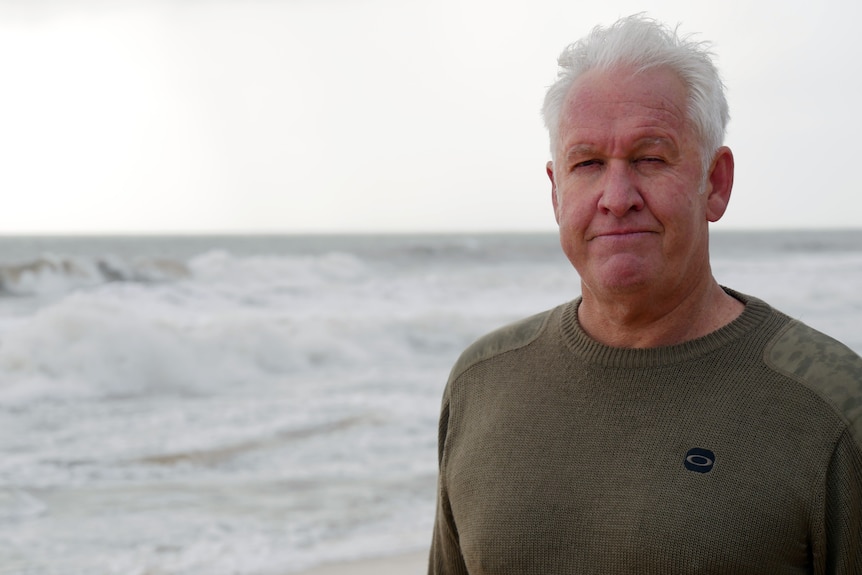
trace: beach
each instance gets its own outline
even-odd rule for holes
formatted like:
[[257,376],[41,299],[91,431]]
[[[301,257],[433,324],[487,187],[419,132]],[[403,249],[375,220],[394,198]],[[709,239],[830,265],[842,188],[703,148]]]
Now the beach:
[[348,562],[322,565],[307,571],[303,571],[298,575],[420,575],[427,572],[427,551],[414,553]]

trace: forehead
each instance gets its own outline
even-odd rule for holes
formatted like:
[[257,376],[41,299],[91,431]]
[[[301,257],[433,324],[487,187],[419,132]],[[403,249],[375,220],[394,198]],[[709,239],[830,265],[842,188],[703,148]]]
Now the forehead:
[[598,144],[607,139],[617,140],[662,137],[677,141],[686,137],[688,131],[687,110],[688,93],[685,85],[679,77],[669,69],[657,68],[636,73],[628,68],[608,70],[592,70],[579,77],[573,84],[564,102],[560,123],[560,141],[565,146],[584,144]]

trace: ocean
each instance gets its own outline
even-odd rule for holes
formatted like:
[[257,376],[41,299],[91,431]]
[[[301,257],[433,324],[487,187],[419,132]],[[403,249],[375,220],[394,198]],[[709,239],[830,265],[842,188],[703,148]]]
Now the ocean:
[[[451,365],[465,346],[490,329],[572,299],[579,294],[579,280],[550,233],[453,235],[85,237],[0,237],[0,573],[20,575],[282,575],[322,563],[427,549],[433,520],[436,472],[436,425],[441,394]],[[722,284],[757,297],[862,351],[862,231],[713,232],[713,271]]]

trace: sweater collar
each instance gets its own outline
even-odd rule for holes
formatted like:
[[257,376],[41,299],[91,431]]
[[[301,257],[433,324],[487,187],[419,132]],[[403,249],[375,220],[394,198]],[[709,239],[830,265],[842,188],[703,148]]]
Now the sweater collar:
[[673,364],[703,356],[739,339],[761,325],[773,311],[771,307],[760,299],[740,293],[722,286],[727,293],[745,304],[743,312],[730,323],[704,336],[680,344],[651,348],[623,348],[607,346],[593,339],[584,332],[578,321],[577,312],[581,301],[580,297],[563,306],[561,318],[561,330],[566,346],[582,360],[610,367],[651,367]]

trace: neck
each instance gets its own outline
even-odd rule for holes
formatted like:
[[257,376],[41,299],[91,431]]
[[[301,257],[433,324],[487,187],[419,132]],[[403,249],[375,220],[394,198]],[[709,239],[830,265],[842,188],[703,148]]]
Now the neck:
[[661,297],[654,294],[635,294],[624,297],[604,297],[591,291],[586,285],[582,285],[583,296],[578,311],[578,320],[585,332],[599,342],[613,347],[640,348],[658,347],[678,344],[704,336],[730,323],[742,312],[744,305],[724,291],[711,275],[702,285],[689,292],[676,297]]

